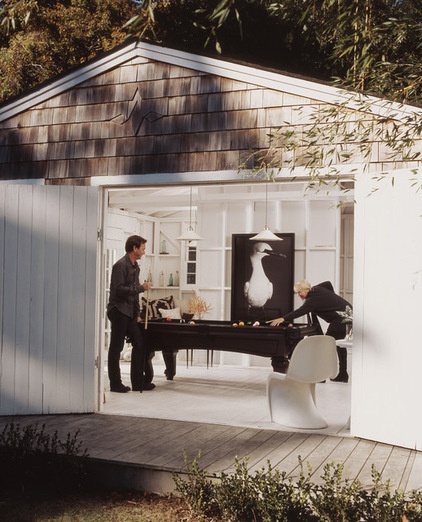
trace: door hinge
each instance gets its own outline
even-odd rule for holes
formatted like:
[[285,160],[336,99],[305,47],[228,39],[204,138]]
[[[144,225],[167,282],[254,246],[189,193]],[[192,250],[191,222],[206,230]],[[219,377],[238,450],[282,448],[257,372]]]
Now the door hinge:
[[103,232],[102,228],[97,228],[97,241],[102,241],[103,239]]
[[99,367],[99,357],[98,355],[95,359],[94,364],[95,369],[98,369]]

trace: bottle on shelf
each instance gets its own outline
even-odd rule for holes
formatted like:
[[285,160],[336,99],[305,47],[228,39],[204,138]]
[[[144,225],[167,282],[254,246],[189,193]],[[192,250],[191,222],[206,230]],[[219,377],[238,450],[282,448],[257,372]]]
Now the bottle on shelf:
[[179,276],[179,272],[177,271],[175,272],[174,281],[174,286],[177,286],[178,287],[180,283]]
[[173,279],[173,275],[171,272],[169,278],[169,282],[168,286],[173,286],[174,283]]
[[162,270],[159,275],[159,286],[162,287],[164,286],[164,274]]
[[161,254],[165,254],[169,253],[167,251],[166,240],[162,240],[161,244],[160,253]]

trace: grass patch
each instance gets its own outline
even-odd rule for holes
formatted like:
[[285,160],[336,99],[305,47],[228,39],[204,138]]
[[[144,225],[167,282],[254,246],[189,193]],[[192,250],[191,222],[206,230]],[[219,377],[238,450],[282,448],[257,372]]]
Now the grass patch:
[[11,499],[0,503],[0,520],[17,522],[131,522],[181,522],[196,521],[203,518],[193,514],[183,499],[175,497],[164,497],[136,492],[124,492],[88,493],[82,492],[64,495],[63,497],[40,500],[30,499],[25,500]]

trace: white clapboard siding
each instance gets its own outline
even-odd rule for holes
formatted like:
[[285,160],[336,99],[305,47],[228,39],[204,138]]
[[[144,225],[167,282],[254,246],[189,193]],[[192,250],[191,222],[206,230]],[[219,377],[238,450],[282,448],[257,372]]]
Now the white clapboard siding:
[[96,310],[96,289],[97,213],[98,204],[97,189],[89,187],[72,187],[17,185],[0,185],[0,414],[24,414],[86,412],[94,411],[95,398]]

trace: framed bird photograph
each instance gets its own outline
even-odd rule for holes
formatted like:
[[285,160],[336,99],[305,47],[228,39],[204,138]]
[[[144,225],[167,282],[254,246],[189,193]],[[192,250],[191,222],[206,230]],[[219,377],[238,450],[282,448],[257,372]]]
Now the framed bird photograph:
[[278,240],[253,240],[254,234],[232,234],[231,305],[231,321],[253,322],[257,321],[261,322],[279,317],[293,310],[294,296],[293,288],[294,282],[294,265],[295,237],[294,233],[276,233]]

